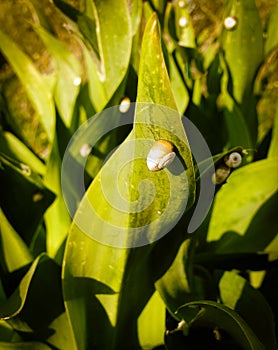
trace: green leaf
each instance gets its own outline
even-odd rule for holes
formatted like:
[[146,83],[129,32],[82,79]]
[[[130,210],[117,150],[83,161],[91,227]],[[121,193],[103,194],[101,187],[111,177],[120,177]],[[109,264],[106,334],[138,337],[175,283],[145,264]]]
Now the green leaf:
[[[237,128],[236,132],[242,127],[246,136],[248,136],[247,131],[250,136],[246,138],[246,143],[237,141],[236,144],[241,144],[245,147],[254,148],[256,144],[258,123],[257,119],[256,102],[253,92],[253,85],[257,71],[263,60],[263,34],[260,16],[256,7],[255,0],[227,0],[224,15],[224,25],[222,31],[221,44],[231,77],[229,93],[235,101],[234,103],[235,107],[229,108],[229,112],[234,112],[237,124]],[[228,18],[235,18],[235,26],[231,29],[226,29],[225,20]],[[244,128],[244,123],[239,121],[238,111],[240,110],[242,115],[239,119],[245,120],[246,126]],[[235,108],[237,102],[240,108]],[[232,126],[227,125],[232,131]],[[231,113],[230,120],[234,116]],[[229,146],[236,146],[234,144]]]
[[178,109],[178,112],[182,115],[184,113],[189,102],[189,94],[182,79],[175,62],[171,54],[169,54],[169,76],[170,74],[171,85],[175,99],[176,104]]
[[0,147],[3,153],[4,153],[8,156],[28,165],[37,173],[41,175],[45,175],[46,168],[40,159],[23,143],[13,134],[7,131],[2,131],[4,132],[0,132]]
[[273,49],[278,45],[278,34],[277,30],[278,12],[278,5],[276,5],[271,13],[270,17],[268,21],[267,28],[267,36],[265,44],[265,55],[268,55],[271,51]]
[[95,56],[99,58],[99,50],[97,41],[96,28],[96,20],[95,15],[93,9],[93,5],[91,1],[86,1],[85,8],[84,12],[81,12],[74,7],[70,5],[66,2],[62,0],[53,0],[54,4],[65,14],[73,21],[77,23],[78,29],[74,26],[71,27],[76,36],[80,36],[81,33],[84,37],[85,41],[89,43],[93,50]]
[[95,63],[93,59],[89,50],[84,46],[83,48],[84,58],[85,63],[88,76],[88,83],[89,93],[90,99],[95,110],[97,111],[101,111],[106,105],[109,99],[107,92],[103,83],[100,79],[96,64]]
[[62,346],[66,349],[74,349],[74,345],[69,326],[64,310],[62,295],[60,273],[60,267],[52,260],[43,253],[34,261],[30,268],[21,281],[19,285],[7,301],[1,303],[0,319],[9,320],[9,324],[16,330],[31,333],[29,335],[41,341],[44,341],[53,347]]
[[[147,23],[142,45],[137,102],[139,107],[136,111],[134,130],[106,162],[88,189],[77,211],[69,235],[64,259],[63,282],[66,307],[75,336],[78,350],[95,347],[102,349],[121,349],[127,342],[130,348],[139,348],[137,320],[154,291],[153,281],[150,274],[152,244],[130,249],[140,243],[140,238],[145,245],[161,236],[164,226],[174,224],[181,214],[181,208],[184,204],[184,198],[174,200],[173,205],[165,215],[161,215],[168,203],[169,189],[166,172],[162,171],[158,174],[151,173],[146,166],[146,155],[155,138],[171,137],[188,169],[188,188],[182,180],[183,174],[170,173],[170,177],[189,194],[191,204],[194,197],[193,170],[192,159],[180,117],[174,109],[175,104],[163,57],[159,33],[157,16],[153,15]],[[157,192],[153,202],[143,211],[141,203],[145,204],[153,194],[153,189],[149,182],[155,183]],[[144,157],[137,158],[135,152],[140,152],[135,140],[139,140]],[[118,187],[122,197],[117,196],[114,189]],[[145,179],[146,186],[137,187]],[[180,138],[171,134],[169,130],[173,130]],[[86,232],[91,235],[94,239],[89,238]],[[93,333],[90,324],[94,324]],[[156,123],[160,127],[152,127]],[[145,143],[150,138],[151,143]],[[105,115],[100,114],[100,119]],[[144,239],[140,235],[140,229]]]
[[61,160],[58,148],[57,140],[55,138],[49,160],[47,166],[47,171],[44,180],[45,185],[56,195],[56,198],[52,205],[48,208],[44,216],[47,230],[47,251],[50,257],[54,258],[58,252],[66,237],[68,233],[71,222],[69,214],[64,201],[61,186],[60,174],[61,172]]
[[232,336],[234,340],[241,349],[246,350],[263,350],[264,348],[251,329],[247,324],[237,313],[226,306],[212,301],[205,301],[196,301],[188,303],[178,309],[176,315],[180,320],[184,320],[184,332],[187,333],[191,327],[195,328],[199,326],[211,328],[219,327],[221,335],[221,329],[225,331]]
[[143,1],[141,0],[139,0],[134,2],[132,1],[129,2],[129,8],[131,19],[132,29],[132,33],[134,37],[137,33],[140,27],[140,24],[142,15],[143,5]]
[[219,284],[220,296],[223,303],[230,308],[234,310],[247,322],[266,349],[273,350],[277,349],[277,345],[275,337],[274,320],[270,307],[261,293],[250,286],[250,284],[242,277],[236,273],[226,271],[221,278]]
[[4,342],[0,342],[0,348],[4,350],[50,350],[51,348],[45,344],[38,342],[32,342],[26,341],[28,342],[16,342],[12,343]]
[[[220,56],[220,65],[222,69],[223,73],[221,84],[221,95],[223,107],[224,111],[223,110],[227,132],[227,147],[234,147],[238,145],[241,145],[246,148],[252,148],[253,146],[251,135],[252,130],[249,126],[244,113],[242,106],[237,103],[231,94],[230,89],[230,75],[227,64],[224,60],[222,56]],[[252,128],[254,123],[254,119],[252,122]],[[251,105],[248,107],[251,108]]]
[[[11,319],[12,318],[19,314],[23,307],[25,303],[27,296],[29,287],[36,269],[39,263],[40,257],[38,257],[32,264],[30,268],[21,281],[18,288],[15,291],[9,298],[8,300],[1,303],[0,319],[3,320]],[[27,330],[31,331],[30,330],[27,326]]]
[[17,335],[15,331],[13,329],[11,325],[9,325],[7,321],[0,321],[0,342],[9,342],[13,341],[20,340],[20,338],[18,335],[18,339],[16,339]]
[[165,314],[166,312],[165,305],[157,292],[155,292],[150,299],[144,309],[140,315],[138,319],[138,334],[140,345],[143,349],[151,349],[164,343],[165,321]]
[[46,131],[50,144],[53,141],[55,129],[55,109],[51,92],[40,73],[36,69],[31,60],[7,35],[0,31],[0,49],[12,67],[14,71],[21,81],[29,98],[37,112]]
[[81,82],[81,67],[79,62],[72,52],[60,41],[42,27],[34,27],[35,32],[40,36],[50,54],[53,60],[56,77],[56,83],[54,93],[54,98],[60,115],[67,127],[71,126],[73,112],[76,100],[79,90]]
[[54,194],[44,185],[40,176],[36,173],[26,164],[19,162],[0,153],[0,162],[1,166],[0,171],[0,181],[2,185],[1,198],[0,202],[2,208],[11,224],[18,233],[19,233],[26,243],[30,243],[35,232],[42,219],[43,215],[45,211],[53,201]]
[[25,243],[9,223],[2,210],[0,210],[0,241],[1,253],[2,257],[1,262],[2,267],[6,268],[8,272],[12,272],[30,263],[33,259],[33,258],[28,248]]
[[[100,76],[100,80],[104,85],[109,99],[110,99],[123,79],[127,71],[131,52],[132,36],[131,20],[126,1],[124,0],[120,0],[116,2],[113,0],[104,1],[98,0],[94,0],[96,23],[96,28],[100,58],[100,67],[99,72]],[[117,17],[117,21],[113,20]]]
[[253,144],[251,140],[250,133],[247,125],[242,111],[235,101],[231,101],[231,108],[224,108],[224,116],[228,134],[227,140],[228,139],[226,147],[231,148],[241,144],[244,148],[248,149],[252,148]]
[[180,6],[177,2],[174,7],[175,11],[175,19],[176,33],[178,40],[178,44],[181,46],[191,48],[195,48],[196,46],[195,39],[195,35],[192,22],[192,19],[189,13],[189,9],[188,8],[189,6],[185,1],[184,6]]
[[224,25],[222,31],[221,45],[224,51],[225,58],[232,76],[233,84],[233,95],[238,103],[242,102],[248,90],[252,89],[255,74],[263,58],[263,35],[260,17],[254,0],[228,0],[225,6],[224,19],[230,16],[236,18],[236,27],[232,30],[227,30]]
[[[259,161],[252,163],[234,171],[228,179],[227,184],[225,184],[217,194],[210,223],[208,235],[208,241],[217,240],[226,233],[227,239],[223,240],[223,245],[221,250],[225,249],[225,241],[227,245],[226,249],[234,249],[238,252],[242,251],[251,252],[263,249],[272,238],[275,233],[275,222],[273,228],[269,229],[266,235],[261,235],[261,232],[265,231],[266,222],[269,222],[268,216],[275,211],[276,198],[275,193],[277,190],[278,177],[277,160],[273,158]],[[233,235],[236,241],[231,240]]]
[[[268,158],[274,158],[278,157],[278,104],[277,104],[275,117],[273,129],[272,135],[271,142],[268,153]],[[278,14],[278,11],[277,12]]]
[[190,240],[186,240],[180,247],[176,256],[172,264],[164,274],[163,276],[156,281],[155,286],[165,303],[168,309],[173,315],[176,310],[187,301],[191,301],[194,296],[192,289],[192,271],[190,272],[189,254],[190,250]]

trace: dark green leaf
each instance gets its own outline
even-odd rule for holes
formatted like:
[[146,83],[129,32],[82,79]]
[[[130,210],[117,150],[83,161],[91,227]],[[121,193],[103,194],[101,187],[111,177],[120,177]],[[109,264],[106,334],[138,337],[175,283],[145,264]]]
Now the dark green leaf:
[[274,320],[272,312],[268,304],[261,293],[253,288],[251,286],[245,279],[234,272],[227,272],[226,270],[219,283],[219,288],[221,300],[225,305],[234,310],[245,320],[252,329],[258,338],[265,347],[265,349],[273,350],[277,349],[277,345],[275,337],[274,326]]
[[1,206],[4,212],[11,224],[15,229],[23,238],[29,244],[33,235],[42,219],[44,213],[54,199],[53,193],[49,191],[43,183],[41,177],[33,171],[29,165],[19,162],[0,153],[1,170],[0,168],[0,181],[2,186],[1,197]]
[[[273,158],[252,163],[234,171],[228,179],[227,184],[223,186],[217,194],[208,232],[208,241],[216,240],[223,236],[223,243],[220,248],[223,253],[225,248],[229,251],[234,249],[238,252],[252,252],[264,249],[273,238],[276,233],[277,223],[268,219],[274,214],[277,203],[277,195],[276,195],[278,179],[277,160]],[[267,232],[265,232],[265,225],[271,223],[273,223],[273,227],[269,228]],[[262,236],[261,232],[268,233]],[[226,238],[222,235],[226,234]]]
[[221,329],[225,331],[233,337],[234,342],[244,350],[263,350],[264,348],[246,322],[234,311],[224,305],[211,301],[194,301],[186,304],[178,309],[176,315],[180,320],[184,320],[183,330],[185,334],[193,327],[204,326],[212,329],[216,327],[220,330],[220,336],[221,334]]

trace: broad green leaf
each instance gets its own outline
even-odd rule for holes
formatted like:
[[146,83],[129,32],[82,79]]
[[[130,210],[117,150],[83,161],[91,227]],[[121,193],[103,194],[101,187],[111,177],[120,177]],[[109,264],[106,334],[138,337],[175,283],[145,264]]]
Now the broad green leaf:
[[[21,281],[18,287],[14,292],[9,298],[8,300],[1,303],[0,314],[0,320],[7,320],[12,318],[19,314],[23,307],[27,298],[28,290],[34,274],[41,258],[39,257],[35,259],[30,268]],[[27,326],[27,331],[30,330]]]
[[143,4],[142,0],[138,0],[140,1],[134,1],[136,2],[131,1],[127,4],[129,4],[129,9],[131,18],[132,32],[133,36],[135,36],[139,29],[142,15]]
[[5,342],[11,342],[14,336],[15,338],[16,334],[11,325],[9,325],[7,321],[0,321],[0,341]]
[[[33,333],[29,335],[54,347],[63,345],[67,349],[74,349],[73,340],[67,319],[64,310],[62,295],[60,275],[60,267],[43,253],[35,260],[28,271],[25,275],[16,289],[6,302],[1,303],[1,312],[0,319],[9,320],[9,324],[16,330],[31,333]],[[54,332],[49,332],[50,328]]]
[[166,305],[169,311],[174,315],[174,312],[182,305],[186,302],[192,300],[193,296],[194,296],[192,288],[192,271],[190,271],[189,255],[190,249],[190,240],[186,240],[180,247],[178,252],[172,264],[164,274],[163,276],[156,281],[155,286]]
[[[268,158],[277,158],[278,156],[278,105],[277,103],[276,112],[272,135],[271,142],[268,153]],[[278,11],[277,12],[278,14]]]
[[88,73],[87,77],[89,86],[90,98],[94,107],[97,112],[102,110],[111,98],[127,73],[131,51],[132,39],[132,33],[131,20],[127,2],[123,0],[121,0],[116,3],[111,0],[105,2],[97,0],[92,3],[88,2],[86,6],[86,13],[83,14],[73,9],[67,4],[60,0],[55,0],[56,5],[62,8],[72,19],[76,21],[85,38],[90,44],[91,48],[83,47],[85,62]]
[[50,257],[54,258],[65,239],[68,233],[71,221],[68,211],[64,202],[61,186],[60,174],[61,172],[61,160],[58,148],[57,140],[55,138],[53,145],[52,150],[47,166],[47,171],[44,180],[45,185],[56,195],[56,199],[53,203],[47,210],[44,217],[47,230],[47,252]]
[[166,0],[152,0],[151,3],[156,12],[160,15],[163,15],[167,2]]
[[[47,341],[48,344],[51,345],[55,350],[55,348],[68,350],[75,350],[76,348],[76,344],[75,344],[73,335],[72,330],[70,327],[69,321],[66,313],[64,312],[63,312],[50,323],[49,328],[53,330],[52,334],[48,336]],[[57,294],[56,297],[57,299]]]
[[183,6],[180,6],[178,2],[175,5],[175,17],[176,33],[178,40],[178,44],[181,46],[191,48],[195,48],[196,46],[195,39],[195,35],[192,22],[192,19],[189,13],[189,8],[188,10],[189,5],[185,2],[184,2]]
[[227,65],[222,56],[220,56],[220,64],[223,72],[221,84],[221,102],[223,105],[223,111],[227,132],[227,147],[234,147],[238,145],[241,145],[246,148],[252,148],[253,146],[251,135],[251,130],[246,119],[242,106],[238,104],[235,100],[231,95],[230,80],[230,76]]
[[267,27],[267,36],[265,44],[265,55],[268,55],[271,51],[273,49],[278,46],[278,34],[277,30],[278,12],[278,5],[276,5],[270,16]]
[[40,161],[38,157],[23,143],[13,134],[7,131],[2,131],[4,132],[0,132],[0,147],[2,152],[8,156],[18,160],[19,161],[26,164],[31,168],[37,173],[41,175],[45,175],[46,168],[42,161]]
[[226,271],[221,278],[219,284],[219,288],[221,300],[225,305],[234,310],[247,322],[266,349],[273,350],[277,349],[274,327],[274,319],[270,307],[261,293],[250,286],[246,279],[234,272]]
[[103,83],[100,79],[96,64],[91,56],[90,52],[85,46],[83,47],[84,59],[88,76],[88,84],[90,99],[96,111],[101,111],[106,105],[109,99],[107,92]]
[[247,324],[236,312],[224,305],[211,301],[203,300],[205,301],[198,301],[190,302],[181,307],[177,310],[176,315],[179,319],[184,321],[183,331],[186,335],[189,332],[191,327],[198,328],[198,324],[201,328],[206,326],[213,329],[215,327],[219,328],[221,333],[221,329],[225,331],[232,336],[234,340],[241,349],[246,350],[263,350],[264,346],[260,342],[253,331]]
[[132,33],[133,37],[132,40],[132,44],[130,61],[130,65],[134,70],[138,75],[138,69],[139,65],[140,57],[138,53],[141,43],[143,32],[143,25],[142,23],[144,22],[143,17],[143,2],[144,1],[141,0],[137,1],[130,1],[129,7],[131,19]]
[[2,210],[0,208],[0,235],[1,237],[0,242],[2,257],[1,262],[2,268],[7,269],[7,272],[12,272],[30,263],[33,259],[33,258],[26,244],[9,223]]
[[238,105],[233,101],[231,101],[231,109],[227,108],[224,109],[224,116],[226,124],[228,135],[227,147],[230,148],[240,144],[245,148],[250,149],[253,145],[250,136],[250,132],[246,123],[244,119],[242,111]]
[[[242,127],[246,136],[246,143],[238,142],[236,144],[241,144],[247,148],[254,148],[257,140],[257,123],[256,101],[253,92],[253,85],[256,73],[263,60],[263,32],[260,17],[256,5],[255,0],[228,0],[226,3],[224,17],[224,24],[222,32],[221,44],[231,77],[231,85],[229,93],[233,98],[239,104],[242,115],[241,119],[245,120],[246,126],[244,128],[244,123],[236,121],[239,128]],[[228,18],[235,18],[235,26],[231,30],[226,29],[225,20]],[[237,108],[227,108],[236,114],[236,119],[239,119]],[[249,137],[247,137],[247,130],[249,133]],[[246,144],[251,142],[251,145]]]
[[37,112],[46,131],[50,144],[53,141],[55,128],[55,109],[52,97],[51,92],[41,74],[37,70],[30,59],[7,35],[0,31],[0,48],[2,52],[7,59],[11,66],[23,85],[29,98]]
[[165,321],[165,314],[166,312],[165,305],[157,292],[155,292],[150,299],[144,309],[140,315],[138,319],[138,334],[140,345],[143,349],[151,349],[164,343]]
[[[171,137],[188,168],[188,188],[182,183],[183,189],[189,193],[189,202],[193,202],[194,194],[192,160],[180,117],[175,110],[175,104],[163,57],[159,34],[157,17],[153,15],[147,23],[142,45],[137,102],[140,106],[136,111],[134,130],[106,162],[89,188],[78,209],[69,235],[64,259],[63,282],[66,307],[75,336],[78,350],[95,347],[102,349],[119,349],[128,343],[131,348],[138,348],[137,320],[154,291],[153,282],[149,272],[151,264],[150,255],[152,245],[134,248],[129,247],[139,245],[141,236],[135,234],[137,227],[142,233],[141,226],[146,226],[143,239],[145,244],[158,238],[163,227],[172,224],[181,213],[179,211],[185,199],[178,200],[178,205],[168,208],[170,213],[159,219],[167,204],[169,184],[165,173],[155,174],[148,170],[146,164],[147,153],[156,138]],[[155,184],[157,192],[152,205],[141,211],[135,210],[142,207],[140,201],[146,204],[153,192],[149,185],[137,187],[144,178]],[[136,158],[136,140],[139,140],[144,157]],[[179,187],[181,176],[172,174]],[[114,192],[117,187],[124,197],[125,201]],[[85,232],[88,228],[94,239],[88,237]],[[169,130],[175,131],[180,138],[173,136]],[[154,128],[153,123],[160,126]],[[139,189],[141,196],[138,201]],[[155,104],[160,104],[158,110]],[[90,329],[93,323],[95,329]],[[128,157],[131,162],[126,163]],[[120,164],[120,171],[116,170]],[[144,142],[150,140],[148,145]]]
[[0,204],[7,218],[18,234],[20,234],[24,241],[29,244],[31,241],[33,236],[42,220],[43,215],[45,211],[53,201],[54,194],[44,185],[40,176],[36,173],[27,164],[19,162],[0,153],[0,181],[2,186]]
[[109,100],[123,79],[127,71],[131,52],[132,36],[131,20],[126,1],[124,0],[120,0],[116,2],[113,0],[104,1],[96,0],[94,2],[96,22],[96,28],[100,59],[100,68],[99,72],[100,76],[100,81],[104,84]]
[[238,103],[242,102],[248,90],[252,89],[253,80],[259,65],[263,58],[263,40],[261,20],[254,0],[228,0],[225,5],[224,20],[228,17],[236,17],[236,26],[231,30],[226,29],[224,25],[222,31],[221,45],[224,51],[225,58],[232,76],[233,84],[233,95]]
[[[228,179],[227,184],[225,184],[217,194],[210,223],[208,235],[208,241],[217,240],[226,233],[236,236],[243,236],[248,233],[249,238],[244,245],[238,242],[237,252],[240,249],[247,249],[247,251],[253,251],[253,245],[261,246],[261,250],[267,244],[266,240],[275,233],[270,230],[267,235],[259,235],[260,229],[264,231],[264,226],[258,225],[265,225],[263,220],[264,215],[268,215],[269,210],[274,211],[275,207],[276,199],[274,195],[277,190],[278,177],[277,158],[257,161],[234,171]],[[256,219],[260,220],[256,225],[252,227],[252,220]],[[256,240],[252,239],[252,231],[258,235]],[[229,245],[229,238],[227,242]]]
[[44,43],[52,58],[56,75],[56,81],[54,93],[54,98],[60,115],[62,119],[67,127],[71,126],[73,112],[76,100],[79,90],[81,82],[81,67],[79,62],[72,52],[60,41],[42,27],[33,27]]
[[43,343],[37,342],[28,342],[30,341],[22,342],[12,342],[14,343],[6,342],[1,342],[0,340],[0,348],[4,350],[49,350],[52,348],[47,345]]
[[73,21],[77,24],[78,28],[74,26],[71,28],[78,38],[81,33],[84,37],[85,41],[88,41],[94,52],[94,55],[99,58],[99,50],[97,41],[96,28],[96,21],[95,14],[93,8],[92,2],[86,1],[84,12],[81,12],[71,5],[65,1],[61,0],[53,0],[54,4],[66,15]]
[[175,62],[171,54],[169,54],[169,74],[171,82],[171,85],[175,99],[176,104],[178,109],[178,112],[182,115],[183,115],[189,102],[189,94],[179,72]]

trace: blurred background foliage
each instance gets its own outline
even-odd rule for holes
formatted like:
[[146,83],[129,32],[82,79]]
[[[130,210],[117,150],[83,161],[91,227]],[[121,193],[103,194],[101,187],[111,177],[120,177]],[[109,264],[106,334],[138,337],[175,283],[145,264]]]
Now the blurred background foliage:
[[[278,83],[278,37],[277,32],[278,0],[176,1],[122,1],[2,0],[0,4],[0,168],[1,199],[0,264],[0,349],[102,349],[181,349],[186,346],[190,349],[276,349],[278,313],[277,217]],[[105,248],[79,232],[68,213],[63,200],[60,183],[61,162],[67,145],[72,135],[83,122],[106,107],[119,105],[126,95],[132,102],[147,96],[154,86],[160,86],[160,78],[168,88],[168,72],[174,101],[170,92],[155,93],[152,102],[157,103],[163,98],[194,122],[208,143],[217,167],[234,146],[249,151],[240,168],[233,171],[227,183],[217,185],[213,208],[200,228],[187,240],[186,227],[194,208],[189,209],[179,224],[155,246],[133,250]],[[110,134],[99,142],[89,157],[86,167],[85,182],[92,197],[95,191],[89,185],[100,170],[105,156],[117,145],[123,142],[130,132],[129,128]],[[155,62],[163,64],[167,67],[146,83],[143,69],[155,68]],[[229,30],[223,24],[227,16],[236,21]],[[154,11],[158,15],[160,32],[153,16]],[[153,52],[159,61],[150,62]],[[147,25],[154,31],[144,32]],[[147,51],[148,46],[158,51]],[[108,269],[114,264],[113,273]]]

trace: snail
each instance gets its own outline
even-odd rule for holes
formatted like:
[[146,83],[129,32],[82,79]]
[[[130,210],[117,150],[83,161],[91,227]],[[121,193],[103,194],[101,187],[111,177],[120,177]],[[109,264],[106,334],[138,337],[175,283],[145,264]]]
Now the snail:
[[242,161],[242,157],[240,153],[236,152],[234,152],[228,155],[224,158],[224,161],[227,166],[231,168],[235,168],[239,166],[240,165]]
[[147,156],[147,166],[149,170],[155,172],[163,169],[171,164],[174,159],[176,155],[174,151],[173,150],[173,146],[171,142],[164,140],[159,140],[154,143]]
[[128,112],[129,108],[130,108],[131,102],[129,98],[128,97],[124,97],[121,101],[119,106],[119,110],[121,113],[125,113]]
[[225,18],[224,22],[224,26],[226,30],[232,30],[236,28],[238,22],[237,18],[232,16],[229,16]]
[[212,181],[213,183],[219,185],[217,184],[222,184],[228,177],[230,173],[230,167],[224,164],[221,164],[216,170],[214,174],[212,176]]

